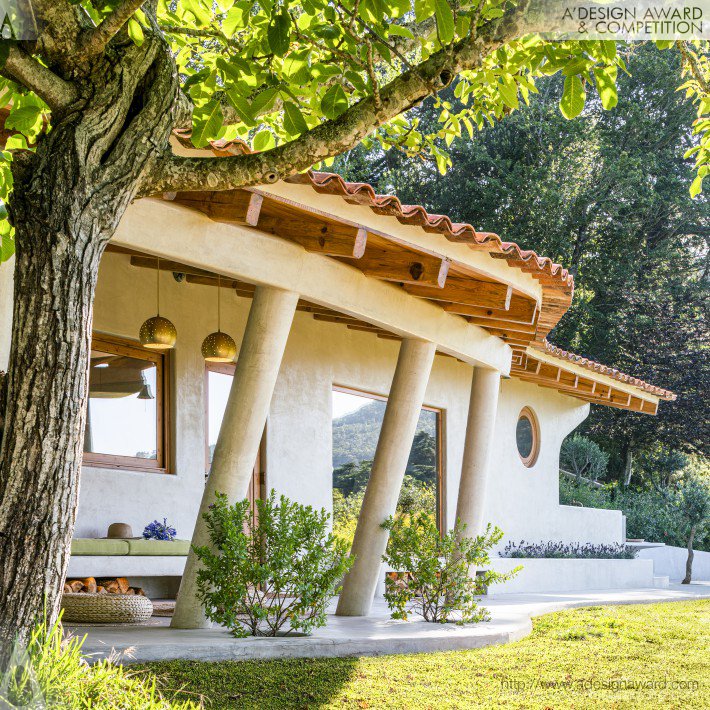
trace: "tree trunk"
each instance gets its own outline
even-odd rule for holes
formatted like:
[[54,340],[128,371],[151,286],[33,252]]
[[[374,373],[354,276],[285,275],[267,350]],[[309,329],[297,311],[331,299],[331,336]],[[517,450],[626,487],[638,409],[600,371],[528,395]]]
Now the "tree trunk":
[[692,524],[687,543],[688,556],[686,562],[686,573],[684,579],[682,580],[682,584],[690,584],[692,577],[692,565],[694,557],[693,544],[694,538],[696,531],[696,526]]
[[630,484],[633,472],[633,450],[631,444],[629,444],[626,450],[625,460],[624,475],[624,486],[628,487]]
[[128,47],[121,64],[113,65],[101,59],[84,91],[78,111],[54,118],[53,130],[42,139],[34,155],[18,156],[14,166],[15,187],[10,206],[16,233],[13,326],[9,367],[0,404],[5,420],[0,452],[0,638],[23,637],[45,610],[50,621],[56,619],[75,521],[87,401],[93,301],[101,255],[142,180],[166,144],[173,124],[177,79],[172,59],[158,41],[146,41],[142,47]]

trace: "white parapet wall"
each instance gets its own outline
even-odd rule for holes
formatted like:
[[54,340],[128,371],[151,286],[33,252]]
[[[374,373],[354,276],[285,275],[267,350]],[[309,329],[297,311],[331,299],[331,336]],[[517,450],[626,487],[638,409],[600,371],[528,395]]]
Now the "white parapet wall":
[[[685,575],[685,567],[688,554],[686,548],[662,545],[639,549],[638,557],[653,562],[655,575],[669,577],[671,582],[679,582]],[[695,551],[692,569],[692,581],[710,581],[710,552]]]
[[523,568],[515,577],[503,583],[492,586],[489,590],[489,596],[521,593],[566,592],[610,589],[649,588],[654,586],[653,578],[654,574],[653,561],[646,559],[579,559],[492,558],[490,569],[500,573],[508,572],[519,566]]

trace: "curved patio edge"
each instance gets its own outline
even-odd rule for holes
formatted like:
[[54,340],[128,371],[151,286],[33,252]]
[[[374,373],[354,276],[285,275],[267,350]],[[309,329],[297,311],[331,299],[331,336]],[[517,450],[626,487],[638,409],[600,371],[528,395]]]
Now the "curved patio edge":
[[576,593],[512,594],[484,599],[483,603],[491,612],[491,621],[467,626],[431,624],[423,621],[398,622],[390,620],[383,600],[377,600],[369,617],[337,617],[329,614],[327,626],[308,637],[250,638],[236,639],[223,629],[175,630],[168,628],[168,619],[154,619],[151,625],[116,627],[66,627],[74,633],[87,636],[83,649],[95,660],[113,656],[125,664],[179,659],[205,661],[273,660],[293,658],[323,658],[423,653],[474,649],[517,641],[528,635],[532,629],[532,618],[557,611],[588,606],[654,603],[710,599],[710,581],[690,585],[673,584],[665,589],[600,590]]

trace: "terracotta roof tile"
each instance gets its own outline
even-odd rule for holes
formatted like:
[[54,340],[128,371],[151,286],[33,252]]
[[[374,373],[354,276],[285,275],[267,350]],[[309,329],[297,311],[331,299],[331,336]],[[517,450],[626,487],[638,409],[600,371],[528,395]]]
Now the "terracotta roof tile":
[[568,270],[546,257],[542,257],[532,250],[523,250],[514,242],[505,242],[496,234],[488,232],[477,232],[471,224],[452,222],[448,216],[428,213],[424,206],[403,204],[395,195],[378,195],[370,184],[346,182],[339,174],[311,171],[287,178],[287,182],[302,184],[309,184],[319,193],[342,196],[347,202],[371,207],[376,213],[396,217],[400,223],[422,227],[426,232],[442,234],[451,241],[468,243],[471,247],[484,249],[496,257],[505,259],[510,265],[547,276],[552,281],[551,286],[556,287],[571,295],[574,285],[573,277]]
[[618,381],[631,385],[665,400],[675,400],[678,396],[672,392],[648,383],[611,367],[607,366],[574,353],[565,350],[545,340],[541,349],[546,353],[557,359],[567,361],[597,373],[602,374]]

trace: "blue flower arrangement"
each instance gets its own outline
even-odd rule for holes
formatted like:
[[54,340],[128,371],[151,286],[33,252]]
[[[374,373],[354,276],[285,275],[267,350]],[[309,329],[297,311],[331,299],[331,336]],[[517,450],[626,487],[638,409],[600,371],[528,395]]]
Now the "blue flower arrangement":
[[170,541],[174,540],[177,534],[175,528],[168,525],[166,517],[161,524],[158,520],[155,520],[146,526],[143,532],[143,539],[154,539],[164,541]]

